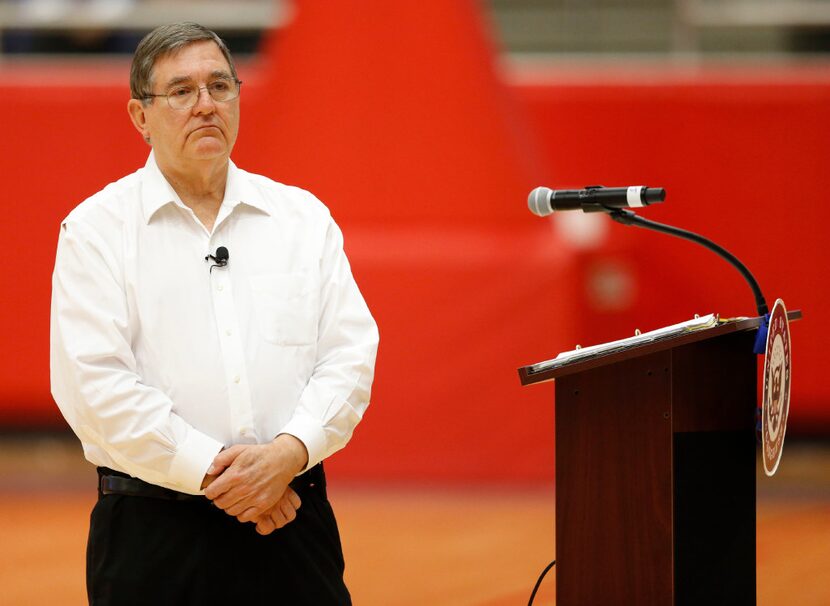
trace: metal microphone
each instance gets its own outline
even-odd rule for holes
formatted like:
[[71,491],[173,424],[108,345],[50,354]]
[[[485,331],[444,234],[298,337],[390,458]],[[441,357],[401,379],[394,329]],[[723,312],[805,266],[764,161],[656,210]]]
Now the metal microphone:
[[547,216],[556,211],[573,210],[581,210],[585,212],[595,212],[608,211],[621,208],[638,208],[665,201],[665,188],[652,188],[645,186],[636,186],[613,188],[608,188],[601,186],[589,186],[584,189],[578,190],[555,190],[545,187],[538,187],[531,191],[528,197],[528,206],[531,212],[538,216]]

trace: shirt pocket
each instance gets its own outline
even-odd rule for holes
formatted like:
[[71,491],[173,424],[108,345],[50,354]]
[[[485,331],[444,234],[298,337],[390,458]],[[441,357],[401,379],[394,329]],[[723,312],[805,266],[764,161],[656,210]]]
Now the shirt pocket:
[[249,276],[255,309],[263,336],[266,341],[280,345],[308,345],[316,342],[317,332],[317,308],[312,276],[307,272],[294,272],[290,273],[277,273]]

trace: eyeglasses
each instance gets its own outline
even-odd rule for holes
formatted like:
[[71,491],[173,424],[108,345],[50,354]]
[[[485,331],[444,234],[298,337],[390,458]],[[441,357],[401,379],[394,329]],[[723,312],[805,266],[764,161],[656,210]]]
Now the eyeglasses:
[[165,94],[145,94],[143,98],[165,97],[172,110],[189,110],[197,104],[202,89],[206,90],[208,94],[214,102],[229,102],[239,97],[242,81],[238,80],[220,79],[211,82],[201,88],[191,85],[179,85],[172,88]]

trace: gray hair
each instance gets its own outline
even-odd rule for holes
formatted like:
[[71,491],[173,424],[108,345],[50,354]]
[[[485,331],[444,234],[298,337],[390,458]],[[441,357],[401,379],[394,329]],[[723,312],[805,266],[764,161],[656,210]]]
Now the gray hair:
[[213,31],[201,25],[191,22],[183,22],[158,27],[146,35],[137,46],[132,62],[130,73],[130,83],[131,97],[135,99],[146,100],[146,96],[152,87],[152,72],[156,62],[160,58],[177,52],[189,44],[202,41],[212,41],[217,45],[227,61],[231,70],[232,77],[238,81],[237,74],[233,60],[225,42]]

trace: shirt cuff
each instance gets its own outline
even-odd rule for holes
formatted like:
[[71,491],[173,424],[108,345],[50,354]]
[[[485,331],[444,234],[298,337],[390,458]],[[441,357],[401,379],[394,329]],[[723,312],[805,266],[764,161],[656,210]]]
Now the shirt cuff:
[[169,470],[169,481],[180,487],[179,491],[191,494],[202,494],[201,485],[207,470],[215,457],[221,450],[224,445],[220,442],[196,430],[190,430],[188,434],[186,440],[180,445]]
[[324,429],[320,422],[308,417],[295,415],[279,433],[289,434],[300,440],[305,446],[308,453],[308,463],[301,473],[303,473],[321,462],[325,456],[326,446],[326,438]]

